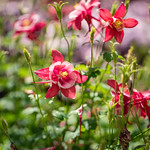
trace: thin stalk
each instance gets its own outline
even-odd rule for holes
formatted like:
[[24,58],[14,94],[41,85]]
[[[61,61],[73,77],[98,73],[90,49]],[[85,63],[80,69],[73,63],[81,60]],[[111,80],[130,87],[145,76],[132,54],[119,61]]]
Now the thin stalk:
[[92,69],[93,65],[93,41],[91,41],[91,64],[90,66]]
[[[142,135],[143,140],[146,146],[146,140],[144,136],[143,132],[140,126],[140,123],[139,118],[137,114],[137,113],[133,100],[131,92],[128,93],[130,93],[131,101],[132,102],[135,114],[136,122],[137,120],[137,125]],[[133,113],[132,115],[134,116]],[[132,111],[131,110],[131,112],[132,112]]]
[[68,48],[68,60],[70,63],[71,59],[71,55],[69,42],[66,37],[63,27],[62,20],[60,18],[60,23],[62,34],[67,44]]
[[35,83],[35,80],[33,72],[31,65],[31,63],[27,63],[29,64],[29,67],[32,77],[35,90],[35,91],[37,94],[35,97],[39,110],[42,117],[42,121],[43,120],[45,125],[43,126],[45,126],[44,128],[46,131],[46,133],[48,137],[49,139],[50,137],[48,133],[46,121],[44,117],[44,114],[42,112],[39,100],[38,92],[37,87]]

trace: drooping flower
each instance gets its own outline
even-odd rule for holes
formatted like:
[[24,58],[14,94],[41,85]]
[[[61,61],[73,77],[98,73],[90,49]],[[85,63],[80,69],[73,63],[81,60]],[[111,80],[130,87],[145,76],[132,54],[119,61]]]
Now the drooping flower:
[[106,42],[110,40],[114,37],[115,37],[116,41],[119,43],[121,43],[123,39],[124,35],[124,30],[122,29],[127,28],[131,28],[135,27],[138,23],[138,21],[132,18],[124,19],[123,19],[126,13],[126,8],[124,4],[122,3],[118,9],[116,11],[113,17],[112,14],[106,9],[100,9],[100,16],[108,25],[106,27],[104,42]]
[[14,37],[15,37],[22,33],[25,33],[28,38],[32,40],[36,40],[39,35],[39,33],[42,29],[43,28],[47,25],[46,24],[45,22],[41,22],[40,20],[40,16],[37,14],[27,14],[25,15],[24,15],[18,18],[18,19],[14,24],[14,31],[15,29]]
[[98,20],[99,22],[99,20],[92,16],[92,10],[95,6],[96,7],[100,8],[100,2],[97,0],[88,0],[86,3],[85,0],[81,0],[81,2],[80,3],[75,5],[75,10],[73,11],[69,14],[69,18],[73,20],[69,22],[67,27],[69,28],[70,27],[73,25],[73,27],[75,30],[79,29],[77,30],[81,30],[81,23],[84,19],[86,21],[89,27],[89,32],[92,24],[92,19]]
[[[132,101],[130,95],[129,90],[125,84],[123,92],[122,95],[123,93],[124,110],[124,115],[126,115],[128,113],[129,109],[130,106],[131,110],[132,111],[134,112],[133,106],[133,102],[136,109],[139,114],[139,116],[143,117],[144,119],[147,115],[150,121],[150,106],[148,104],[148,100],[150,100],[150,89],[149,91],[141,92],[140,92],[135,89],[133,89],[132,97]],[[120,84],[116,83],[116,101],[115,98],[115,93],[113,90],[111,93],[113,97],[112,102],[113,103],[117,103],[115,107],[115,112],[118,114],[120,114],[121,110],[120,102],[120,98],[121,92],[119,88],[122,88],[122,84]],[[115,80],[109,80],[108,79],[107,84],[115,90]]]
[[52,83],[52,85],[48,90],[45,98],[51,98],[55,96],[56,96],[59,91],[60,90],[65,97],[72,98],[72,99],[75,98],[76,91],[75,87],[75,83],[79,83],[79,84],[83,83],[87,80],[87,76],[86,75],[82,75],[77,71],[75,71],[73,65],[70,63],[66,61],[64,61],[64,57],[63,56],[60,52],[56,50],[52,50],[51,55],[53,60],[52,65],[49,66],[51,67],[41,69],[34,72],[38,75],[38,77],[42,79],[48,80],[50,81],[38,82],[41,83]]

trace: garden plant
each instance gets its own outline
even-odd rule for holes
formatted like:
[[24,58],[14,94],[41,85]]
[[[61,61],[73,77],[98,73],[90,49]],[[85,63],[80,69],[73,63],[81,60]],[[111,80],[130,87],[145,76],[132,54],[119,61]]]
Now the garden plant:
[[[139,46],[137,41],[127,42],[125,44],[125,39],[131,39],[132,36],[137,37],[133,33],[128,37],[128,32],[143,30],[137,27],[143,22],[132,13],[128,13],[131,4],[135,9],[134,2],[129,0],[121,1],[112,1],[111,9],[101,1],[97,0],[65,1],[43,1],[39,4],[38,0],[28,1],[32,7],[24,6],[27,2],[17,2],[19,8],[16,14],[9,14],[0,10],[0,123],[0,150],[129,150],[150,150],[150,84],[149,80],[150,74],[150,63],[149,45]],[[149,3],[145,1],[147,16],[148,16],[148,26],[150,27]],[[122,51],[122,42],[127,47]],[[11,2],[7,1],[7,5]],[[146,28],[146,32],[150,31]]]

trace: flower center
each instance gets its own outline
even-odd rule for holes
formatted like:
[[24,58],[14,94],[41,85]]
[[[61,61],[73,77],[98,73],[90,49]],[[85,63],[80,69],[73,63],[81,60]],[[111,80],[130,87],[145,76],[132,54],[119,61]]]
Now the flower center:
[[62,77],[66,77],[68,74],[66,71],[62,72],[61,70],[59,73]]
[[122,22],[123,21],[121,21],[118,19],[117,18],[113,24],[113,26],[117,31],[121,31],[122,30],[124,26]]
[[29,26],[31,22],[30,21],[29,19],[25,19],[23,22],[23,26]]

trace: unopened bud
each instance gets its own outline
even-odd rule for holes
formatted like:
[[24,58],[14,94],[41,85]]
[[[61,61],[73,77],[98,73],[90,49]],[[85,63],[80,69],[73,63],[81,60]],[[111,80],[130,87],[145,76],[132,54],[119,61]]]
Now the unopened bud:
[[31,62],[31,58],[30,54],[26,48],[25,49],[24,47],[23,52],[26,58],[28,63],[30,64]]
[[4,119],[1,120],[2,127],[6,134],[8,134],[8,125],[6,120]]
[[94,40],[95,28],[92,28],[90,32],[90,40],[92,44]]

